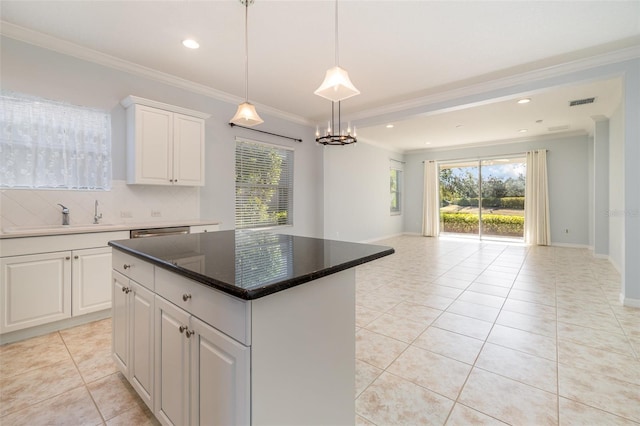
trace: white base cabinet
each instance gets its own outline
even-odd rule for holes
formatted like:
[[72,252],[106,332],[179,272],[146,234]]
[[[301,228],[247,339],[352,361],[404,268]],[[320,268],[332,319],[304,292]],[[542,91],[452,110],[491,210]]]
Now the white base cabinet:
[[[156,377],[144,391],[153,396],[153,412],[162,425],[352,425],[355,417],[354,391],[355,387],[355,270],[351,269],[254,300],[242,300],[130,256],[132,263],[124,262],[130,275],[129,281],[121,277],[122,267],[116,264],[128,256],[119,250],[114,252],[114,283],[114,357],[129,361],[118,361],[118,366],[134,385],[136,375],[130,347],[144,347],[142,359],[153,368]],[[127,294],[120,289],[131,285],[133,274],[153,276],[154,310],[153,329],[133,335],[131,322],[148,324],[146,320],[131,319],[131,309],[118,293]],[[149,354],[150,334],[154,335],[153,360],[145,359]]]
[[156,388],[155,415],[163,425],[248,425],[250,421],[250,348],[239,343],[180,308],[156,295]]
[[0,259],[2,278],[0,282],[0,305],[2,309],[2,317],[0,323],[0,333],[5,333],[36,326],[71,317],[71,251],[7,257]]
[[[154,397],[153,393],[155,376],[154,371],[154,293],[141,284],[114,269],[113,273],[112,342],[113,358],[117,366],[149,408],[153,411]],[[152,286],[153,282],[146,281],[145,285]],[[130,268],[132,263],[124,263]]]
[[112,261],[112,251],[110,247],[101,247],[92,249],[76,250],[72,251],[72,315],[77,316],[111,308],[111,296],[110,273]]
[[82,323],[82,317],[95,319],[95,313],[103,312],[111,307],[111,286],[112,248],[107,246],[109,239],[128,239],[128,232],[112,232],[2,239],[1,243],[0,272],[0,334],[2,334],[2,343],[20,340],[39,330],[50,332],[63,327],[67,322]]

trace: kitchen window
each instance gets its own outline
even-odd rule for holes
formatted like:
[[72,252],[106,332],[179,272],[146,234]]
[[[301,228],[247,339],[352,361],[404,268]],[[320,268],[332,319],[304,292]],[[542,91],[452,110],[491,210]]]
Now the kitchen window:
[[292,149],[280,146],[239,139],[236,142],[236,199],[235,203],[236,229],[257,228],[286,225],[292,225],[293,187],[293,169],[294,153]]
[[12,92],[2,91],[0,97],[0,187],[22,189],[41,188],[96,190],[109,190],[111,186],[111,121],[109,112],[64,103]]

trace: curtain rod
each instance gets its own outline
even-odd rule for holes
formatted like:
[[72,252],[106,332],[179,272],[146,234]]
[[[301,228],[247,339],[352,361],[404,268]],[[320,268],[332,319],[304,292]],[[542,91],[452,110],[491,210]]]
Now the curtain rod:
[[[503,158],[510,158],[522,156],[526,156],[527,151],[519,153],[512,153],[503,155],[499,155],[488,157],[472,157],[448,159],[439,160],[433,159],[427,160],[423,160],[422,163],[426,161],[434,161],[442,163],[450,162],[463,161],[474,161],[489,160],[493,160]],[[540,149],[531,151],[543,151],[547,152],[550,150],[544,149]]]
[[399,163],[406,164],[406,161],[403,161],[392,158],[389,158],[390,161],[394,161]]
[[229,123],[230,127],[237,127],[261,133],[279,137],[292,140],[301,143],[304,141],[301,139],[295,138],[274,133],[269,132],[261,130],[243,126],[232,123]]

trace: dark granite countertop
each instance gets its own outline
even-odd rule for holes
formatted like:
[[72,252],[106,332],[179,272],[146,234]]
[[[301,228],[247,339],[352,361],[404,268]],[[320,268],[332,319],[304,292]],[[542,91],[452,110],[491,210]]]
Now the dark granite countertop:
[[215,232],[111,241],[109,245],[160,267],[245,300],[252,300],[369,262],[394,253],[394,249],[390,247],[269,233],[258,231],[220,231]]

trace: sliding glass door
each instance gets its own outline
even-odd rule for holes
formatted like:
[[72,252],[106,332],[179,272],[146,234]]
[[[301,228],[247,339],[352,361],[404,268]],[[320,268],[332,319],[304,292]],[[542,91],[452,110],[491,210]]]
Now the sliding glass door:
[[524,190],[526,171],[526,159],[522,157],[511,158],[489,159],[443,163],[439,165],[440,189],[440,233],[473,236],[481,238],[513,238],[522,239],[524,235]]

